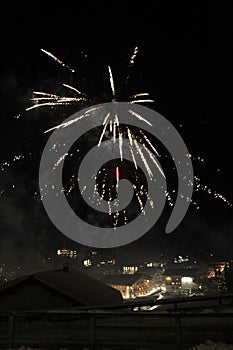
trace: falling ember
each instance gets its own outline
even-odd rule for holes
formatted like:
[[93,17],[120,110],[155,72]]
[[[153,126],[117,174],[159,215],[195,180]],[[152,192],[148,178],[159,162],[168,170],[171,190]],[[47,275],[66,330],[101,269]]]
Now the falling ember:
[[194,178],[196,182],[196,192],[200,191],[200,190],[205,192],[209,195],[212,195],[215,199],[219,199],[223,201],[227,205],[232,207],[233,205],[230,201],[221,194],[214,190],[208,186],[201,183],[201,179],[196,176],[194,176]]
[[76,71],[74,69],[70,67],[66,64],[51,53],[50,52],[43,49],[40,50],[52,58],[61,65],[69,70],[73,73]]
[[[129,61],[128,67],[129,69],[130,70],[133,65],[134,65],[136,56],[137,56],[138,51],[138,47],[135,47],[132,55]],[[129,79],[130,75],[130,73],[129,73],[126,78],[125,83],[127,83]]]
[[135,47],[134,50],[133,54],[130,59],[129,63],[129,67],[130,67],[134,64],[136,56],[138,52],[138,47]]
[[0,171],[4,171],[8,168],[11,167],[21,160],[25,159],[27,155],[28,156],[34,156],[37,154],[30,152],[27,154],[23,154],[15,155],[12,159],[11,161],[6,161],[1,164],[0,165]]

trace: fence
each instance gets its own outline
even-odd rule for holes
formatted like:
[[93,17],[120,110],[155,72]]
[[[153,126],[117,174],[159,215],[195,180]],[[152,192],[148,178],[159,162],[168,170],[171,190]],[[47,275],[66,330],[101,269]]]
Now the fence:
[[[88,308],[70,311],[22,312],[0,313],[0,349],[12,348],[23,345],[34,348],[53,350],[62,349],[108,350],[112,349],[129,350],[133,349],[148,350],[152,349],[165,350],[187,350],[192,346],[208,340],[233,343],[233,313],[228,309],[216,312],[203,308],[203,312],[183,311],[176,307],[171,308],[171,312],[149,311],[131,311],[135,305],[131,304],[111,311],[109,307],[102,307],[102,311]],[[166,302],[175,305],[185,303],[185,300],[165,300],[157,300],[161,305]],[[211,300],[218,300],[218,305],[223,305],[226,298],[215,297]],[[138,308],[146,304],[137,303]]]

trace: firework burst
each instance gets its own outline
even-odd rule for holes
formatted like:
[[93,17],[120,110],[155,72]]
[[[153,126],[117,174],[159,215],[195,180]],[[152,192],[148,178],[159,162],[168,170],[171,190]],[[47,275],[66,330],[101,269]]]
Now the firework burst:
[[[154,204],[150,197],[146,187],[144,187],[138,179],[138,158],[143,163],[147,172],[149,179],[154,179],[154,170],[151,166],[151,160],[153,165],[165,179],[165,174],[159,163],[158,158],[163,158],[163,156],[156,147],[150,137],[141,129],[135,131],[128,124],[124,127],[120,124],[117,114],[111,114],[109,113],[103,116],[101,132],[97,144],[100,147],[104,139],[109,138],[114,144],[118,142],[119,158],[122,163],[123,159],[123,147],[128,147],[134,167],[133,174],[134,181],[133,186],[137,202],[142,213],[145,214],[145,202],[143,199],[145,196],[153,210]],[[80,91],[78,88],[69,84],[63,83],[62,86],[69,92],[75,93],[76,97],[70,96],[65,96],[43,91],[33,91],[33,96],[31,99],[32,105],[26,108],[25,112],[44,107],[65,106],[92,103],[92,98],[85,92]],[[107,194],[109,211],[109,214],[112,218],[114,227],[117,227],[119,220],[119,212],[118,208],[119,204],[117,200],[112,202],[114,196],[112,190],[106,186],[107,181],[108,172],[105,168],[103,173],[101,189],[96,185],[93,189],[91,201],[97,200],[101,202]],[[141,103],[151,103],[155,102],[150,97],[148,92],[139,92],[129,96],[128,102],[129,106],[128,112],[132,117],[137,119],[146,124],[151,125],[145,116],[141,115],[130,109],[130,104]],[[203,185],[201,179],[195,176],[194,181],[194,192],[198,192],[203,191],[215,199],[219,199],[229,206],[233,204],[224,196],[206,185]],[[61,123],[44,131],[45,134],[53,131],[57,129],[68,127],[84,118],[88,118],[89,114],[100,107],[90,106],[90,108],[82,115],[67,122]],[[41,49],[42,52],[51,58],[61,66],[73,74],[77,71],[65,63],[47,50]],[[111,90],[111,102],[117,102],[114,78],[111,67],[108,66],[109,85]],[[0,166],[0,170],[4,171],[19,161],[25,158],[25,155],[21,154],[15,156],[12,161],[5,161]],[[139,51],[138,47],[135,47],[129,61],[128,68],[128,73],[125,80],[126,85],[130,77],[130,72],[135,63],[136,58]],[[118,163],[114,168],[115,187],[117,191],[121,176],[121,167]],[[68,197],[75,189],[75,176],[73,173],[70,179],[68,188],[63,190]],[[167,191],[166,189],[165,194],[169,206],[174,206],[174,196],[175,190]],[[52,170],[56,169],[69,154],[64,152],[64,155],[57,160]],[[191,198],[184,198],[197,208],[199,210],[199,204]],[[200,157],[195,158],[190,155],[186,156],[194,161],[205,161]],[[127,215],[126,211],[122,211],[124,224],[127,224]],[[41,189],[43,197],[48,189]],[[80,193],[86,192],[86,186],[84,186]],[[1,189],[0,195],[5,194],[5,189]],[[129,143],[124,143],[124,139],[128,139]],[[101,192],[101,197],[97,196],[97,192]],[[53,147],[63,147],[57,144]],[[70,154],[71,158],[74,155]]]

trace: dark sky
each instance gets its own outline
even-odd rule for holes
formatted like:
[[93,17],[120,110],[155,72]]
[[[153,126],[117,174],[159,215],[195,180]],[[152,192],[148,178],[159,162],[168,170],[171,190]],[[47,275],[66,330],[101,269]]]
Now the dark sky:
[[[93,104],[109,101],[110,92],[106,66],[110,65],[115,76],[115,86],[120,100],[125,101],[133,92],[148,91],[155,102],[147,106],[164,115],[179,131],[194,158],[204,158],[205,162],[193,161],[194,173],[207,186],[232,201],[232,130],[231,126],[232,112],[232,27],[227,8],[219,7],[200,2],[184,2],[148,1],[138,4],[126,0],[122,6],[106,1],[87,1],[82,4],[55,6],[48,9],[39,4],[27,8],[20,5],[5,9],[3,15],[8,22],[1,21],[1,59],[0,82],[1,114],[1,164],[12,161],[15,155],[24,154],[25,158],[1,172],[0,223],[0,264],[6,262],[33,264],[34,259],[53,254],[62,245],[76,247],[84,257],[89,248],[71,241],[65,237],[53,226],[34,192],[38,191],[38,173],[40,157],[48,136],[43,134],[44,130],[55,125],[76,111],[79,106],[51,110],[47,108],[25,113],[25,108],[30,106],[31,91],[48,91],[56,94],[63,93],[61,84],[65,82],[87,92],[92,98]],[[126,246],[113,249],[111,253],[118,257],[125,255],[132,259],[140,256],[165,256],[169,258],[177,254],[190,254],[204,259],[213,251],[217,258],[232,258],[233,235],[232,208],[219,199],[200,191],[193,197],[200,207],[199,211],[191,206],[182,222],[172,234],[166,235],[164,231],[167,218],[163,218],[142,238]],[[129,60],[136,45],[140,49],[131,70],[127,88],[122,88],[122,80],[126,74]],[[74,75],[42,52],[41,48],[49,51],[76,70]],[[15,118],[21,112],[21,118]]]

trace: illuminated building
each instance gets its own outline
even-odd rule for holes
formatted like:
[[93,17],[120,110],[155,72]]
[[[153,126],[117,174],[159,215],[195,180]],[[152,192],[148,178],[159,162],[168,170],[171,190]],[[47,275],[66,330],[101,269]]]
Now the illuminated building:
[[195,276],[196,278],[196,273],[192,269],[170,268],[171,269],[166,269],[163,274],[166,288],[166,292],[170,294],[191,294],[192,290],[195,286],[196,289],[196,285],[194,282]]
[[146,262],[146,267],[151,268],[157,267],[157,268],[165,266],[163,265],[165,264],[161,262],[157,262],[153,261],[151,262]]
[[86,267],[88,267],[92,266],[92,261],[89,259],[87,259],[83,261],[83,265]]
[[119,275],[108,275],[103,278],[102,281],[103,282],[121,292],[123,298],[125,299],[129,298],[133,298],[145,295],[148,295],[151,290],[152,290],[151,280],[152,279],[148,276],[137,274],[123,274]]
[[173,262],[179,264],[184,262],[188,262],[189,260],[188,256],[182,257],[184,256],[179,255],[179,256],[174,258]]
[[181,288],[182,292],[189,294],[191,294],[192,291],[193,279],[192,277],[188,277],[185,276],[181,277]]
[[57,255],[63,257],[76,258],[77,256],[77,251],[75,250],[64,248],[62,249],[58,249],[57,251]]
[[221,275],[225,270],[227,268],[228,268],[230,263],[228,262],[213,262],[209,263],[209,264],[215,272],[215,273],[216,278],[219,274],[220,277]]
[[138,271],[138,267],[136,266],[123,266],[123,274],[130,274],[130,275],[134,274]]

